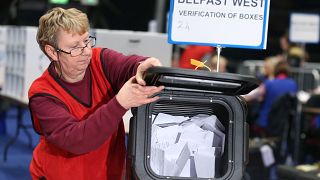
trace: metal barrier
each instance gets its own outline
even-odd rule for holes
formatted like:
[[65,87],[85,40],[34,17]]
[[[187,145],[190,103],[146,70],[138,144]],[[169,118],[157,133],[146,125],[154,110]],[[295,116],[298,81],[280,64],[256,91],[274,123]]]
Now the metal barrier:
[[265,60],[245,60],[238,68],[237,72],[238,74],[251,75],[255,76],[256,75],[260,72],[261,72],[261,68],[263,67],[264,61]]
[[[304,67],[298,68],[292,68],[291,67],[289,76],[294,79],[297,83],[299,90],[307,91],[311,91],[316,88],[320,85],[320,63],[306,63],[305,62]],[[262,60],[245,60],[239,68],[237,72],[240,74],[251,75],[256,76],[260,73],[263,66],[264,61]]]
[[299,90],[307,91],[311,91],[318,87],[320,78],[319,71],[315,69],[297,68],[291,68],[290,73],[290,77],[294,79],[297,82]]

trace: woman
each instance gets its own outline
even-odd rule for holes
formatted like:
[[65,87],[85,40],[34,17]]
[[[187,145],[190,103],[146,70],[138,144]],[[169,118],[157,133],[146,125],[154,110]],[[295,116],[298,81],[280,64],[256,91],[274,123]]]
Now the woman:
[[94,48],[96,38],[89,35],[89,24],[87,15],[76,9],[53,8],[40,18],[37,36],[37,40],[41,49],[52,62],[45,72],[33,82],[29,90],[29,104],[35,130],[40,134],[40,141],[34,151],[30,167],[31,175],[33,179],[85,179],[122,179],[125,155],[125,141],[122,117],[129,108],[138,106],[156,101],[159,97],[153,97],[154,94],[160,92],[164,87],[147,86],[142,78],[143,74],[149,67],[162,65],[157,58],[148,58],[136,55],[126,56],[110,49]]

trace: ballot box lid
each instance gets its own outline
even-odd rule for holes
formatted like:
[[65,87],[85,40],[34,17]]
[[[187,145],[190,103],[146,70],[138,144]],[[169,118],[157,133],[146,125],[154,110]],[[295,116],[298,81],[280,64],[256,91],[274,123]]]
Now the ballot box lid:
[[228,73],[211,72],[202,70],[197,70],[177,68],[163,67],[151,67],[146,71],[144,79],[148,85],[153,85],[157,86],[164,85],[166,90],[179,91],[190,91],[210,93],[225,95],[230,95],[234,96],[247,94],[254,89],[258,87],[259,81],[258,79],[252,76],[247,76],[238,74]]

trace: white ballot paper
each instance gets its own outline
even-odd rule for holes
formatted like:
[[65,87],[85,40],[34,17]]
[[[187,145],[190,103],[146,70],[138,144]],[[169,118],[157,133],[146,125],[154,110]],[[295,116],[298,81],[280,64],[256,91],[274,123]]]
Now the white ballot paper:
[[225,128],[215,115],[210,115],[200,114],[192,117],[176,116],[168,115],[170,114],[159,113],[153,121],[151,140],[151,153],[150,164],[152,169],[156,174],[166,176],[201,178],[212,178],[219,173],[215,171],[219,165],[220,159],[224,152],[225,140]]
[[214,129],[218,129],[222,131],[225,131],[225,128],[217,118],[215,115],[212,115],[210,116],[202,118],[200,117],[195,118],[191,118],[192,122],[193,122],[205,130],[213,131]]
[[173,116],[168,114],[160,113],[156,116],[156,117],[153,123],[154,124],[160,126],[167,126],[179,124],[189,119],[188,117],[180,116]]
[[164,160],[164,150],[168,148],[169,146],[174,145],[178,134],[180,131],[181,127],[177,126],[178,125],[162,128],[153,124],[152,126],[151,147],[151,160],[150,165],[153,171],[158,174],[163,174],[164,172],[164,166],[163,168]]
[[[164,173],[167,175],[172,176],[180,176],[181,173],[190,156],[190,151],[187,144],[188,143],[180,142],[176,144],[165,150],[165,164],[167,159],[171,160],[172,163],[173,161],[173,168],[167,169],[168,170]],[[165,173],[168,172],[168,174]]]
[[212,146],[215,147],[220,147],[222,152],[221,153],[225,152],[224,151],[225,141],[225,134],[222,132],[216,129],[212,132],[214,133],[213,144]]
[[267,144],[260,147],[260,151],[262,156],[263,163],[265,167],[268,167],[275,163],[275,160],[272,148],[268,145]]
[[[216,158],[221,159],[218,157],[216,157],[216,148],[214,147],[200,147],[197,152],[194,156],[195,167],[196,169],[198,179],[199,178],[210,178],[215,176],[215,172]],[[218,149],[217,147],[217,151],[219,151]]]

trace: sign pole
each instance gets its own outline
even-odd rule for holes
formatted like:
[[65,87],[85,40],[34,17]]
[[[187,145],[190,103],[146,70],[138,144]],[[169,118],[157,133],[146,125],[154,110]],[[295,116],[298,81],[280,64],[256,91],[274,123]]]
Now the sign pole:
[[217,67],[216,68],[217,72],[219,72],[220,60],[220,54],[222,50],[222,47],[219,45],[217,45],[216,49],[217,47],[217,58],[218,56],[217,61]]

